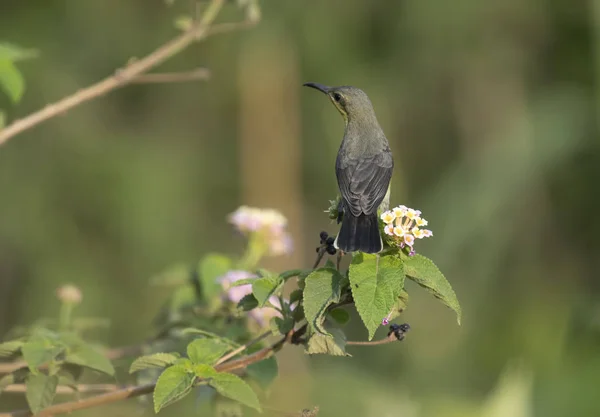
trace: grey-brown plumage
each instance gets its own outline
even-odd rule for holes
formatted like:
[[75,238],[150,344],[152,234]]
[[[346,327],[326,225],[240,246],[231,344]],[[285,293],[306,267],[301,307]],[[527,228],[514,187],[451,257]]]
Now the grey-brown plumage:
[[344,252],[361,251],[367,253],[379,253],[383,247],[379,230],[378,213],[379,208],[387,210],[389,203],[389,189],[393,168],[393,161],[389,144],[378,122],[372,105],[366,94],[361,90],[352,86],[330,87],[315,83],[307,83],[303,85],[320,90],[328,96],[347,122],[344,135],[336,160],[336,175],[341,196],[342,224],[334,245]]

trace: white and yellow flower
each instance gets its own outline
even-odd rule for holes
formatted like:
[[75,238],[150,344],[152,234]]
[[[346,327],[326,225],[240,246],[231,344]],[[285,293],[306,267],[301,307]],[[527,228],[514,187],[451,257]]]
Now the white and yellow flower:
[[413,247],[416,239],[422,239],[433,235],[431,231],[427,229],[421,229],[422,226],[428,226],[428,221],[421,217],[421,211],[401,205],[381,214],[381,219],[385,224],[384,231],[386,235],[392,236],[392,241],[401,248],[408,247],[410,256],[414,255],[415,252]]

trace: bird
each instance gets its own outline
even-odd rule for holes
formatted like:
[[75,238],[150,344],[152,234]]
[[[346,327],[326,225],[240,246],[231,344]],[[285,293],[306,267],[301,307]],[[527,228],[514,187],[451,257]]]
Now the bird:
[[394,164],[392,155],[388,141],[376,117],[372,103],[365,92],[358,88],[350,86],[329,87],[319,83],[307,82],[302,85],[313,88],[327,95],[333,104],[341,114],[345,122],[345,132],[336,158],[335,171],[339,190],[341,197],[339,209],[342,213],[340,230],[334,242],[334,247],[345,253],[349,253],[358,251],[369,254],[378,253],[383,250],[383,243],[380,232],[378,210],[385,211],[389,209],[390,187]]

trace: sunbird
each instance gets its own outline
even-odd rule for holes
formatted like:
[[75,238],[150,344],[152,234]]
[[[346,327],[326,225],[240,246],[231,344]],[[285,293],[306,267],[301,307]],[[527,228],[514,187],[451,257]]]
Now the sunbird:
[[388,141],[376,117],[371,101],[361,89],[350,86],[329,87],[318,83],[309,82],[302,85],[319,90],[328,96],[345,120],[345,129],[343,138],[337,155],[335,169],[341,200],[339,209],[342,213],[341,227],[334,243],[334,247],[344,252],[360,251],[366,253],[379,253],[384,248],[379,228],[378,210],[386,211],[389,207],[390,185],[394,164]]

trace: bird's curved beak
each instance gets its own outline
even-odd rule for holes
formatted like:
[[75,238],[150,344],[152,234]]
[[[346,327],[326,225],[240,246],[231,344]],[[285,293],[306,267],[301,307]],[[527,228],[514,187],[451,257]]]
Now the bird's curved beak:
[[303,86],[310,87],[318,90],[326,94],[330,91],[331,87],[326,86],[322,84],[309,82],[308,83],[304,83]]

